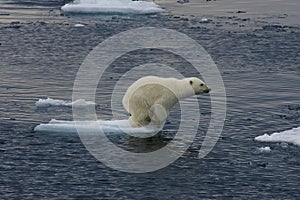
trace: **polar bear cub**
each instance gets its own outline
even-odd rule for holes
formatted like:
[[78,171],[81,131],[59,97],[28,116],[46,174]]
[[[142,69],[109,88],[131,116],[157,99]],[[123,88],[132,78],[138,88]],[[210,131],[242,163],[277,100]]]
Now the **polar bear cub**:
[[194,95],[198,95],[204,93],[209,93],[210,90],[205,83],[201,80],[197,78],[193,77],[181,79],[171,78],[164,78],[153,76],[147,76],[137,80],[127,89],[126,93],[123,98],[123,106],[131,115],[130,119],[130,123],[132,127],[139,127],[146,126],[151,124],[161,128],[164,124],[169,114],[172,107],[180,100]]

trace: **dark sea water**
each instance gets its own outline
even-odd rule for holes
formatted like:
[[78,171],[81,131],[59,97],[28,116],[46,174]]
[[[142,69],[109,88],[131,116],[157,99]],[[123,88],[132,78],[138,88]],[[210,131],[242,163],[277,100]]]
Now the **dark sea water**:
[[[214,22],[202,24],[195,21],[169,15],[127,16],[60,16],[57,10],[65,2],[61,1],[49,1],[45,3],[34,1],[8,1],[0,6],[1,13],[9,13],[7,7],[22,10],[37,8],[38,15],[23,18],[16,14],[0,16],[0,160],[0,199],[233,199],[300,199],[300,146],[278,143],[260,143],[253,140],[257,136],[298,127],[300,123],[300,51],[299,44],[300,32],[299,28],[263,22],[251,23],[245,28],[245,21],[238,17],[216,18]],[[99,43],[118,33],[135,28],[149,26],[173,29],[186,34],[197,41],[206,49],[216,63],[223,78],[227,94],[227,115],[222,135],[213,150],[203,159],[198,159],[197,155],[207,128],[210,115],[209,95],[198,98],[200,102],[202,118],[197,137],[189,149],[176,162],[165,168],[154,172],[142,174],[134,174],[117,171],[107,167],[92,156],[86,149],[77,135],[62,135],[40,134],[33,131],[34,126],[54,119],[72,120],[72,108],[60,107],[36,108],[35,103],[39,98],[48,98],[71,100],[73,85],[77,71],[87,54]],[[158,51],[138,51],[121,58],[115,63],[116,69],[97,91],[97,112],[102,119],[111,119],[111,114],[109,98],[112,84],[116,82],[115,78],[139,63],[143,63],[145,58],[163,63],[171,63],[178,68],[187,64],[178,58]],[[131,150],[154,148],[164,145],[175,135],[172,130],[178,127],[179,112],[177,107],[172,113],[162,134],[149,140],[128,141],[133,139],[123,136],[109,138],[114,142]],[[55,13],[39,19],[39,12],[53,9]],[[257,148],[271,146],[271,153],[261,152]],[[194,76],[194,72],[182,70],[185,76]],[[87,26],[80,28],[73,27],[77,23],[82,23]]]

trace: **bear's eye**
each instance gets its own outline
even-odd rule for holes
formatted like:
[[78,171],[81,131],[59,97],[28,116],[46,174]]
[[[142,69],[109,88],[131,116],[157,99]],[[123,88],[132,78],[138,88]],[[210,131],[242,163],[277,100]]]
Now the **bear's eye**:
[[202,84],[201,82],[200,86],[204,86],[203,82]]
[[192,79],[191,81],[190,79],[190,85],[194,84],[193,83]]

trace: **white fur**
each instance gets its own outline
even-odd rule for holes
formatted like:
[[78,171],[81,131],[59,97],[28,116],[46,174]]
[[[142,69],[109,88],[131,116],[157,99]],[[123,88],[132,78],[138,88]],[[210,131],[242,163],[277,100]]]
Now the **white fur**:
[[126,93],[123,98],[123,105],[126,110],[131,114],[130,121],[132,127],[138,127],[153,124],[159,127],[163,126],[163,125],[169,114],[171,109],[179,100],[192,96],[196,94],[201,94],[206,91],[207,93],[209,90],[205,83],[199,79],[194,77],[182,79],[170,78],[164,78],[153,76],[148,76],[140,79],[135,82],[128,88]]

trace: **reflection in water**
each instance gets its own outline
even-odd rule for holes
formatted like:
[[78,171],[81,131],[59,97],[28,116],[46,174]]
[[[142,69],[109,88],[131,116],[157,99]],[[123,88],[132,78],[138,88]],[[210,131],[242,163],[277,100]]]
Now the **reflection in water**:
[[121,143],[122,141],[121,147],[125,149],[126,150],[137,153],[145,153],[154,151],[159,149],[167,145],[168,143],[172,138],[167,138],[161,133],[156,134],[158,135],[148,138],[141,138],[126,136],[123,139],[122,137]]

